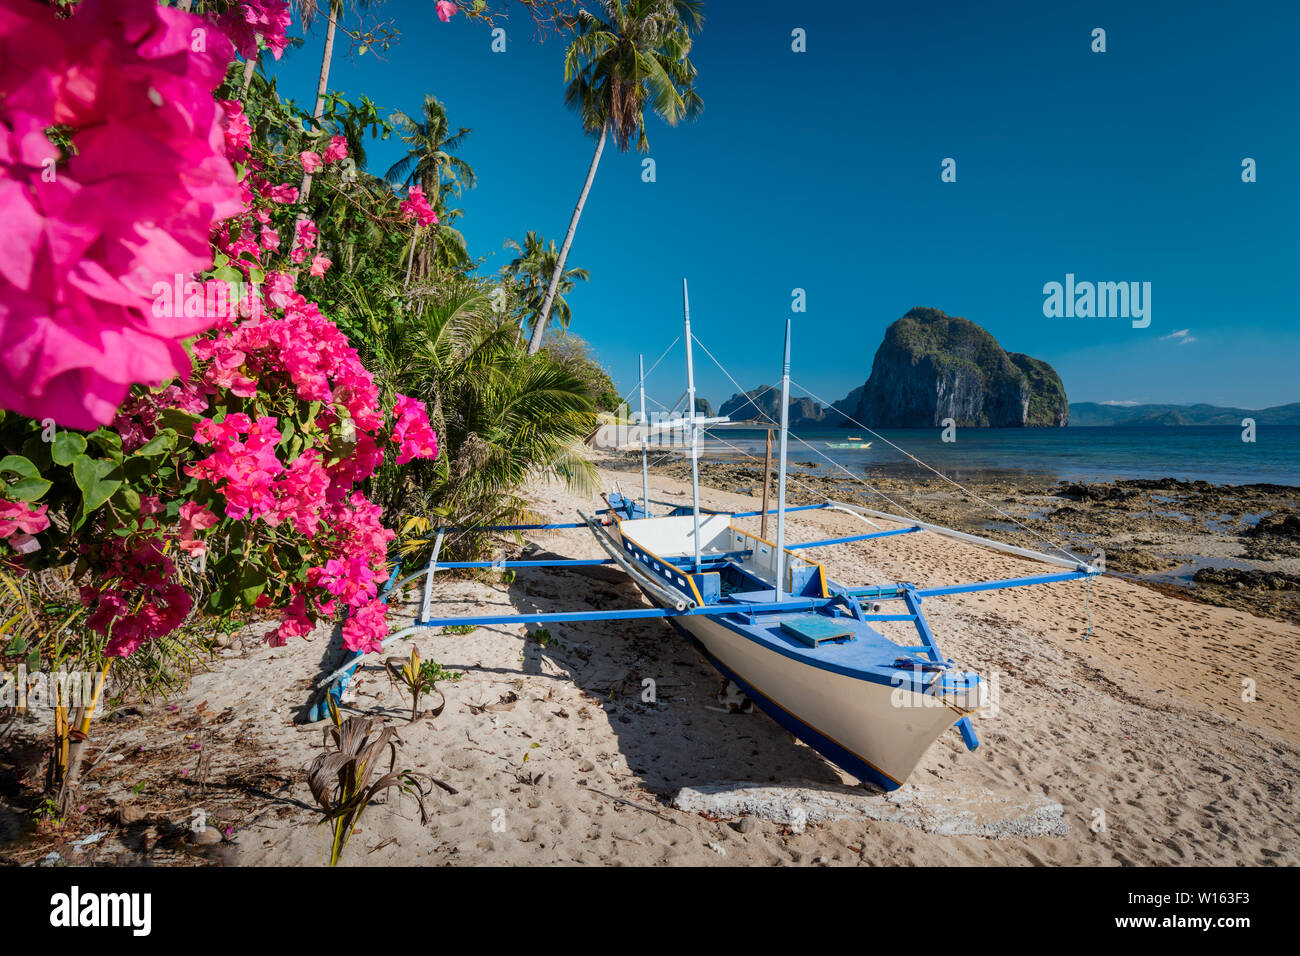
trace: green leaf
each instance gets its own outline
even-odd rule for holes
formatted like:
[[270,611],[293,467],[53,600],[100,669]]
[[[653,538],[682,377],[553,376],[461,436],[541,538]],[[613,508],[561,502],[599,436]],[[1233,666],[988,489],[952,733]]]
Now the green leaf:
[[119,464],[123,461],[122,445],[120,437],[115,433],[101,427],[89,436],[89,440],[97,445],[115,462]]
[[[280,441],[277,443],[277,447],[283,448],[289,445],[295,433],[295,427],[292,419],[286,416],[282,422],[282,433]],[[291,459],[296,456],[291,456],[290,461]]]
[[240,577],[240,597],[245,607],[251,607],[264,590],[267,584],[267,576],[264,570],[255,566],[247,566]]
[[87,445],[87,439],[79,433],[68,431],[57,432],[52,444],[51,453],[53,462],[59,465],[66,466],[71,465],[74,459],[85,452]]
[[136,482],[154,473],[154,464],[148,458],[133,456],[126,459],[121,466],[124,478],[129,481]]
[[39,469],[26,457],[15,455],[9,455],[0,460],[0,473],[11,473],[23,478],[32,478],[39,477]]
[[177,439],[177,432],[167,427],[134,453],[144,457],[150,457],[165,453],[175,447]]
[[16,501],[30,502],[38,499],[46,493],[52,485],[52,482],[42,478],[23,478],[5,489],[5,496]]
[[73,472],[75,481],[82,492],[84,509],[87,514],[99,508],[122,484],[121,471],[116,462],[104,459],[93,459],[85,455],[80,455],[73,461]]
[[123,509],[133,514],[139,514],[141,502],[141,497],[139,493],[128,485],[123,485],[116,493],[113,497],[113,501],[118,504]]

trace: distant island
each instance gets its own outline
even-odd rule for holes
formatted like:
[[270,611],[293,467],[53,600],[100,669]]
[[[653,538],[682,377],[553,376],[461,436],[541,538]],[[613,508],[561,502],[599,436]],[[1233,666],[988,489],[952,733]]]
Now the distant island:
[[1217,406],[1203,403],[1188,405],[1160,404],[1127,404],[1082,402],[1069,404],[1070,425],[1131,427],[1138,426],[1197,426],[1214,425],[1240,427],[1244,418],[1251,418],[1259,425],[1300,425],[1300,402],[1257,410]]
[[[1069,423],[1070,410],[1059,375],[1045,362],[1023,354],[1005,351],[987,331],[965,318],[950,316],[935,308],[914,308],[889,326],[875,356],[868,381],[828,408],[808,398],[791,398],[789,420],[792,428],[829,427],[855,428],[850,418],[867,426],[904,428],[941,427],[948,418],[960,427],[1060,427]],[[732,396],[719,407],[719,413],[735,420],[777,420],[779,416],[779,389],[766,385]]]
[[[960,427],[1167,426],[1219,425],[1239,427],[1245,418],[1253,418],[1257,425],[1300,425],[1300,402],[1257,410],[1201,404],[1188,405],[1068,402],[1061,378],[1048,362],[1004,349],[990,333],[975,323],[934,308],[913,308],[887,328],[866,382],[829,407],[806,397],[790,397],[789,423],[792,429],[856,427],[848,417],[868,427],[905,428],[942,427],[947,418]],[[779,387],[764,385],[730,397],[719,406],[718,413],[735,421],[779,421]],[[696,399],[706,409],[708,402]]]
[[[779,421],[780,387],[762,385],[743,394],[734,394],[719,407],[718,414],[730,418],[734,421]],[[796,430],[819,426],[823,427],[833,424],[827,420],[828,409],[809,398],[791,396],[790,401],[789,426]]]
[[1005,351],[989,332],[967,319],[950,315],[933,308],[914,308],[888,327],[866,383],[834,406],[861,423],[879,427],[940,427],[948,418],[961,427],[1060,427],[1069,423],[1069,407],[1062,381],[1050,364],[1023,354]]

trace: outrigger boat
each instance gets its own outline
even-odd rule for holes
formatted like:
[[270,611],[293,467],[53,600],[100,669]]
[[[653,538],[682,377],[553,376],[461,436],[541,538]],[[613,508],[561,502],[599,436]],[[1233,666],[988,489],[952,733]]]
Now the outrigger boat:
[[850,441],[834,443],[829,442],[825,443],[826,448],[836,449],[865,450],[871,448],[872,442],[863,442],[858,439],[850,439]]
[[[687,636],[717,669],[781,726],[857,779],[889,791],[902,785],[931,744],[955,724],[968,750],[979,746],[970,718],[987,698],[987,688],[978,675],[961,670],[943,654],[921,608],[924,598],[1087,578],[1100,571],[1065,551],[1062,558],[839,501],[786,507],[787,438],[790,378],[790,324],[787,320],[782,377],[778,498],[775,512],[718,513],[699,507],[698,439],[708,419],[697,417],[688,297],[683,281],[689,412],[677,421],[646,428],[643,362],[641,378],[642,495],[639,502],[616,491],[605,496],[606,508],[571,523],[499,526],[490,530],[535,532],[586,527],[607,558],[438,562],[446,528],[437,534],[428,566],[398,582],[395,570],[389,587],[423,579],[423,601],[414,625],[390,636],[385,645],[428,628],[449,626],[663,619]],[[437,570],[471,568],[567,568],[613,564],[647,596],[653,607],[439,617],[430,614],[432,579]],[[798,552],[925,531],[1056,566],[1056,573],[928,588],[902,583],[853,587],[829,579],[823,567]],[[646,451],[652,429],[686,428],[692,464],[693,505],[652,516]],[[825,508],[852,513],[878,530],[845,537],[785,544],[787,513]],[[903,621],[914,626],[918,642],[907,646],[888,639],[874,624]],[[767,514],[777,516],[774,542],[741,528],[736,521]],[[324,687],[353,672],[356,658],[317,684]],[[902,602],[893,613],[880,613],[884,601]],[[896,528],[882,529],[871,518],[896,522]]]

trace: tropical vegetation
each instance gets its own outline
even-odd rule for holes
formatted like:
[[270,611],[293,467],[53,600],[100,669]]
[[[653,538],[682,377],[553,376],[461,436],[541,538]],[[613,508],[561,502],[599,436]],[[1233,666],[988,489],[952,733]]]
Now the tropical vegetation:
[[[528,230],[516,258],[495,275],[484,275],[455,224],[464,214],[450,202],[478,180],[461,152],[471,129],[451,126],[442,102],[429,93],[413,115],[328,88],[339,32],[359,50],[396,40],[393,30],[348,27],[366,0],[79,0],[15,0],[0,6],[0,50],[40,49],[41,60],[0,56],[0,210],[8,229],[0,275],[0,611],[0,716],[20,712],[27,694],[7,669],[21,663],[29,675],[74,671],[95,676],[86,694],[58,683],[47,790],[62,813],[79,797],[78,772],[94,713],[130,693],[167,692],[212,652],[215,636],[252,620],[269,620],[268,641],[278,645],[332,623],[351,652],[377,651],[389,632],[384,584],[398,559],[426,554],[435,528],[453,527],[445,553],[477,558],[496,546],[489,526],[527,519],[526,482],[540,475],[588,490],[596,478],[582,441],[619,396],[587,345],[569,330],[575,315],[566,297],[588,271],[565,265],[581,203],[561,248]],[[530,2],[529,12],[574,35],[564,71],[586,130],[644,144],[644,105],[671,123],[699,111],[686,54],[701,20],[697,2],[603,3],[604,17]],[[331,746],[313,771],[313,791],[332,827],[334,863],[370,798],[391,787],[421,792],[410,776],[392,772],[371,783],[370,758],[392,749],[388,732],[336,719]],[[295,17],[304,26],[325,22],[325,47],[311,110],[298,106],[259,68],[297,41],[287,33]],[[397,135],[407,151],[380,176],[368,168],[367,147]],[[492,16],[486,5],[438,1],[437,18]],[[442,671],[411,658],[412,702]]]

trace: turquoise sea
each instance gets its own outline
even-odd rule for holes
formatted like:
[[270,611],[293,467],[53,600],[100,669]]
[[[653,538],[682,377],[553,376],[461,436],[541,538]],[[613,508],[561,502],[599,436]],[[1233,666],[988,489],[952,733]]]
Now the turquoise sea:
[[[791,437],[789,455],[792,462],[818,462],[827,469],[826,456],[858,475],[864,471],[904,476],[918,474],[917,466],[885,442],[891,442],[956,480],[1000,473],[1030,473],[1071,480],[1106,480],[1120,478],[1173,478],[1225,484],[1265,483],[1300,486],[1300,426],[1258,427],[1253,443],[1243,441],[1241,428],[1213,426],[1153,426],[1149,427],[1082,427],[1023,429],[959,428],[954,442],[942,442],[940,429],[892,429],[879,431],[879,438],[859,429],[808,430]],[[726,430],[712,434],[705,444],[706,458],[734,458],[740,455],[736,448],[761,460],[764,450],[764,433]],[[851,435],[874,443],[865,451],[826,448],[826,443],[844,442]]]

